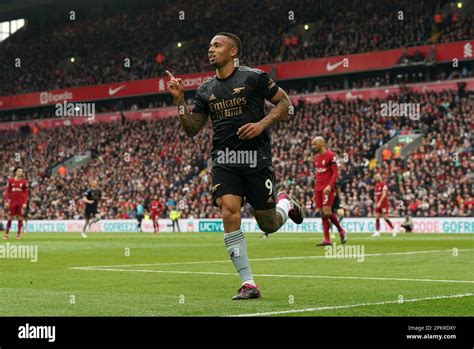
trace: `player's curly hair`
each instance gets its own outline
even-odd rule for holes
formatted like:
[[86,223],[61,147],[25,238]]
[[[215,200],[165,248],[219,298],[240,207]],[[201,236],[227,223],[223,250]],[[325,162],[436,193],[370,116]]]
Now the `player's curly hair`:
[[236,35],[232,33],[228,32],[220,32],[214,35],[216,35],[226,36],[227,37],[234,41],[235,46],[236,44],[237,50],[237,57],[239,57],[242,51],[242,44],[240,38]]

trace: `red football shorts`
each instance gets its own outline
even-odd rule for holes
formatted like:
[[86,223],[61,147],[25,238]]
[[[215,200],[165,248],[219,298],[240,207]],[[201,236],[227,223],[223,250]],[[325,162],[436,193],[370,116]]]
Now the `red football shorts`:
[[389,205],[387,204],[382,204],[379,208],[375,207],[375,213],[380,214],[385,214],[389,212]]
[[332,206],[334,201],[335,191],[331,190],[332,191],[328,194],[324,194],[324,192],[322,191],[315,191],[314,196],[314,200],[316,207],[316,208],[320,209],[324,206]]
[[160,212],[152,212],[150,217],[152,221],[154,221],[159,218]]
[[9,215],[14,216],[22,216],[23,214],[22,210],[23,202],[10,202],[9,209]]

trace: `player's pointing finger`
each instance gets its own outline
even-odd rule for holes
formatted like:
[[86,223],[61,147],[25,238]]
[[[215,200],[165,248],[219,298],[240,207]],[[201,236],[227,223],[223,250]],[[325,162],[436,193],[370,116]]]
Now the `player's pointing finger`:
[[170,79],[175,79],[175,78],[171,72],[167,70],[165,71]]

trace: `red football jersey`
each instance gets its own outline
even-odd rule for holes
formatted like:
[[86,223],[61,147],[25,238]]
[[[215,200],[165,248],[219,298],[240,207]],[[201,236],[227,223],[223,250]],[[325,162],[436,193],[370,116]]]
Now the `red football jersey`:
[[334,189],[338,174],[336,158],[335,154],[331,150],[326,150],[326,152],[322,154],[315,154],[314,161],[316,169],[315,191],[321,191],[325,189],[329,184]]
[[28,184],[27,180],[22,178],[18,180],[13,177],[9,179],[5,193],[5,201],[10,201],[10,203],[26,203],[28,199]]
[[160,201],[156,200],[152,200],[150,203],[150,208],[151,212],[158,212],[162,211],[163,207],[163,206]]
[[378,204],[382,196],[384,188],[385,189],[387,189],[387,195],[381,204],[383,206],[389,205],[388,204],[388,188],[385,183],[386,182],[379,182],[374,185],[375,200]]

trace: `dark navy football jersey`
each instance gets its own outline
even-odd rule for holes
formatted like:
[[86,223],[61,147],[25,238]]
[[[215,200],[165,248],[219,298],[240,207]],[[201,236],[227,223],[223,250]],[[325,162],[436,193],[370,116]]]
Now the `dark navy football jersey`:
[[274,97],[279,88],[269,75],[262,70],[250,68],[245,66],[238,66],[226,79],[220,79],[215,76],[203,83],[195,93],[193,113],[209,114],[213,127],[213,147],[211,155],[213,159],[217,156],[218,151],[233,150],[256,150],[261,158],[271,161],[271,153],[270,138],[266,129],[257,137],[250,140],[242,140],[237,137],[237,130],[243,125],[260,121],[264,116],[264,107],[265,99],[270,100]]
[[90,189],[88,189],[84,194],[85,197],[89,200],[95,201],[91,204],[86,204],[87,207],[92,207],[97,208],[97,207],[102,195],[101,196],[101,191],[97,189],[96,190]]

